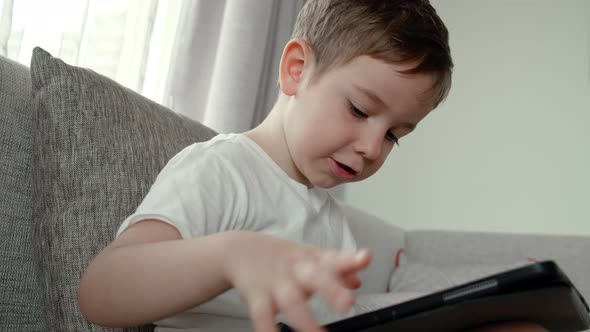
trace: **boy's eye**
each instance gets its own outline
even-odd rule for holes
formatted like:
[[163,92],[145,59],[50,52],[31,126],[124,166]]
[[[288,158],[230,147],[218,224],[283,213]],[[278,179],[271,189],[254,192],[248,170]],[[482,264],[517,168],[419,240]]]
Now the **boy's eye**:
[[[369,115],[363,112],[351,103],[350,102],[350,107],[352,115],[358,118],[367,118],[368,116]],[[385,136],[388,141],[392,142],[397,145],[399,145],[398,139],[396,135],[390,130],[388,130]]]
[[397,145],[399,145],[398,139],[395,135],[391,130],[388,130],[386,134],[386,138],[387,140],[392,142],[396,144]]
[[368,117],[368,115],[360,110],[355,106],[352,103],[351,105],[351,111],[353,115],[360,118],[364,118]]

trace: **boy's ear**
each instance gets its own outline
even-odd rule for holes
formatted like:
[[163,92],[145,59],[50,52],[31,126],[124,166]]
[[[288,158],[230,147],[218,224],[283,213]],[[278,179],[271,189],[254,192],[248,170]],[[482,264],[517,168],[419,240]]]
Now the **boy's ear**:
[[279,83],[281,91],[288,96],[292,96],[296,94],[304,79],[310,79],[306,77],[311,75],[313,60],[313,52],[307,43],[301,39],[292,39],[286,44],[281,58],[279,72]]

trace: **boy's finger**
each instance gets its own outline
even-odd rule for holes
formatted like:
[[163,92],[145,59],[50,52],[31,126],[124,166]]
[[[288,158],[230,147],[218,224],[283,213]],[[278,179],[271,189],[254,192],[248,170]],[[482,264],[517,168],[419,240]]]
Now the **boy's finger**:
[[359,289],[362,284],[362,283],[356,274],[350,274],[343,277],[343,285],[348,288],[351,289]]
[[317,293],[339,313],[346,313],[350,308],[354,301],[354,294],[348,289],[348,285],[344,285],[344,280],[331,269],[321,268],[311,263],[300,263],[295,266],[295,275],[298,281],[304,289],[310,293]]
[[290,324],[296,331],[300,331],[323,332],[324,330],[318,325],[312,312],[308,306],[307,300],[307,296],[304,295],[305,291],[297,287],[296,284],[289,283],[285,283],[276,290],[275,297],[275,301],[279,310],[284,316]]
[[252,321],[253,327],[256,332],[278,332],[278,328],[275,323],[274,317],[276,312],[273,309],[272,299],[266,298],[258,297],[254,300],[250,301],[250,314]]
[[323,258],[321,264],[335,270],[339,274],[346,274],[350,273],[357,272],[366,268],[370,263],[372,259],[372,253],[368,250],[364,249],[352,254],[348,253],[326,254]]

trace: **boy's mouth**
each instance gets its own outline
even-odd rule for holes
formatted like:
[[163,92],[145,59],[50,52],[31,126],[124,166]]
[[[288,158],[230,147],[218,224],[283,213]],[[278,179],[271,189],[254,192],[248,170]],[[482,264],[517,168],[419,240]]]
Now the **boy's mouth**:
[[358,172],[356,171],[352,168],[344,164],[339,162],[334,159],[332,159],[332,168],[335,175],[340,178],[344,180],[349,180],[353,178]]
[[337,162],[338,166],[339,166],[352,175],[355,175],[356,173],[357,172],[353,170],[353,169],[346,165],[339,162]]

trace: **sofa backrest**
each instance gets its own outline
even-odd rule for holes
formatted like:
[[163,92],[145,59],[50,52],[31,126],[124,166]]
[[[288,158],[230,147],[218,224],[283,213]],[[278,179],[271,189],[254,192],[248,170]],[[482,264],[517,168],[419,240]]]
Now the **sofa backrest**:
[[0,55],[0,259],[0,331],[14,331],[18,330],[35,331],[46,331],[42,307],[42,298],[38,282],[32,242],[33,228],[32,221],[32,188],[31,184],[32,164],[32,150],[34,127],[33,107],[31,97],[31,81],[28,68]]

